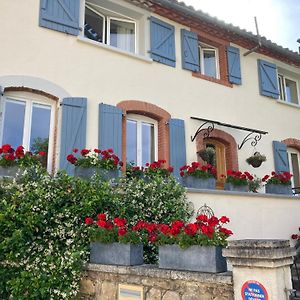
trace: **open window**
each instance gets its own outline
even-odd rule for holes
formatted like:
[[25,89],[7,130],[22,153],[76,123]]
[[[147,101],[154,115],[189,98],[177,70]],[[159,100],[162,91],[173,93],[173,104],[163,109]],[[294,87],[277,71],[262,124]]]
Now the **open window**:
[[299,151],[293,148],[287,148],[288,156],[289,161],[290,171],[293,175],[292,180],[291,178],[292,184],[292,188],[295,188],[295,191],[293,191],[297,194],[300,193],[300,156]]
[[84,36],[89,39],[93,40],[97,42],[109,45],[117,48],[121,50],[133,53],[137,53],[137,21],[133,18],[126,14],[126,10],[122,11],[123,10],[117,11],[113,10],[106,7],[101,6],[101,3],[97,4],[90,2],[86,2],[85,8],[84,25]]
[[299,105],[299,93],[297,80],[291,78],[279,73],[278,75],[279,95],[280,99],[283,101]]

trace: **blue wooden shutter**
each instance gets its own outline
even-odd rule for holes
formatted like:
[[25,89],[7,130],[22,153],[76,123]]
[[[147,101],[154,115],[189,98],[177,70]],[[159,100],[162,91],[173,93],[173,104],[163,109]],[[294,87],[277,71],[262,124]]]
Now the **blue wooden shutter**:
[[271,97],[277,99],[279,96],[278,82],[277,69],[276,65],[263,60],[258,60],[259,83],[260,90],[260,94],[266,96]]
[[288,172],[290,171],[289,166],[287,150],[287,146],[285,144],[278,141],[273,141],[274,160],[275,166],[275,171],[278,172],[283,172],[287,171]]
[[199,50],[198,37],[196,33],[188,31],[184,29],[181,29],[181,38],[182,64],[182,68],[185,69],[198,72],[200,71],[199,52]]
[[228,66],[229,80],[231,83],[240,85],[241,83],[241,74],[240,55],[240,51],[239,49],[235,47],[230,46],[228,47],[227,48],[227,58]]
[[164,22],[153,17],[150,17],[150,27],[151,49],[151,56],[153,60],[170,66],[175,67],[175,60],[176,62],[175,53],[175,28],[171,25]]
[[170,165],[174,167],[174,173],[173,173],[175,177],[180,178],[179,172],[180,174],[179,168],[185,165],[186,165],[186,152],[185,131],[185,127],[184,120],[178,119],[170,119],[169,122],[169,127],[170,149]]
[[40,12],[39,25],[53,30],[59,31],[73,35],[79,35],[79,20],[80,0],[40,0]]
[[98,141],[100,149],[104,150],[105,149],[112,148],[118,157],[121,158],[122,154],[122,110],[114,106],[101,103],[99,106],[99,137]]
[[60,168],[66,170],[69,175],[72,175],[74,172],[74,166],[69,163],[66,158],[68,154],[72,153],[72,149],[75,148],[82,149],[86,147],[86,132],[87,110],[87,98],[64,98],[62,102],[62,120],[61,131],[60,154]]

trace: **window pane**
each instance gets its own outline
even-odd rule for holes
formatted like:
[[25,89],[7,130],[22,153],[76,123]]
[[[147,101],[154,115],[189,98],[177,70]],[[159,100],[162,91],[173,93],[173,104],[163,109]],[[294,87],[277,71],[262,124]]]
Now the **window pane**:
[[283,87],[283,78],[280,74],[278,77],[279,86],[280,94],[280,98],[281,100],[285,100],[285,96],[283,90],[284,90]]
[[292,170],[293,178],[292,176],[293,187],[300,187],[300,181],[299,166],[298,155],[295,153],[291,153]]
[[155,159],[155,154],[154,135],[154,125],[152,124],[146,123],[142,123],[142,163],[143,167],[147,162],[153,162]]
[[286,87],[286,101],[289,102],[293,103],[298,104],[298,100],[297,89],[296,82],[293,81],[288,79],[285,79]]
[[93,12],[93,11],[86,7],[85,12],[85,19],[84,32],[84,36],[90,39],[100,42],[104,42],[103,31],[103,18],[99,15]]
[[4,122],[3,135],[2,144],[10,144],[14,149],[18,146],[23,144],[23,132],[24,126],[25,106],[25,102],[21,101],[5,101],[5,107]]
[[133,23],[115,20],[111,20],[110,23],[110,45],[121,49],[130,52],[135,52],[135,24]]
[[30,148],[32,151],[32,146],[34,146],[34,150],[41,151],[45,151],[45,149],[39,149],[39,145],[44,142],[44,143],[48,141],[49,140],[50,122],[51,111],[51,107],[46,105],[42,105],[34,103],[33,105],[32,112],[31,128],[30,139]]
[[204,74],[208,76],[216,78],[217,77],[216,64],[216,54],[214,50],[203,50],[204,70]]
[[127,120],[126,125],[127,123],[126,134],[126,161],[129,163],[133,162],[136,166],[137,162],[137,121]]

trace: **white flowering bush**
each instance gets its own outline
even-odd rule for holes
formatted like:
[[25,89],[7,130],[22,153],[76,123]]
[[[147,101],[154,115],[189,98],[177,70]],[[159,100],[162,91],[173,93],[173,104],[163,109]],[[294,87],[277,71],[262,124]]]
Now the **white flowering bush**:
[[[162,223],[170,223],[175,220],[179,219],[185,221],[189,220],[193,213],[192,205],[187,202],[185,190],[182,185],[178,183],[176,179],[172,176],[164,177],[159,175],[142,178],[133,177],[121,179],[114,188],[114,194],[116,214],[117,215],[126,219],[130,222],[130,226],[136,224],[139,220],[143,220],[147,222],[159,224]],[[151,243],[146,243],[144,246],[144,259],[146,263],[155,263],[157,259],[157,248]]]
[[79,283],[84,262],[88,261],[89,241],[84,223],[85,216],[92,215],[100,210],[105,211],[114,210],[110,205],[110,188],[108,184],[97,180],[89,182],[74,178],[62,173],[53,177],[36,169],[28,172],[16,181],[10,182],[6,181],[0,184],[0,230],[1,234],[0,245],[0,299],[7,299],[26,300],[30,299],[49,300],[74,299],[79,289]]

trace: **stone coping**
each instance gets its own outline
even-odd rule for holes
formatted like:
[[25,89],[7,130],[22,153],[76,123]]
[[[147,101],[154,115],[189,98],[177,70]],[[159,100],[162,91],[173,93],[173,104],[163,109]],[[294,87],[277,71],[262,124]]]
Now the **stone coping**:
[[172,280],[184,280],[198,282],[206,283],[225,284],[233,284],[232,276],[232,272],[216,273],[206,273],[187,271],[180,271],[174,270],[160,269],[154,265],[146,265],[146,264],[138,266],[120,266],[110,265],[94,264],[88,263],[85,267],[86,271],[100,272],[107,273],[114,273],[120,275],[129,275],[146,277],[163,279]]
[[248,249],[248,248],[253,249],[261,249],[270,248],[274,249],[279,248],[290,248],[290,244],[289,240],[273,239],[244,239],[242,240],[232,240],[228,242],[228,246],[229,248],[233,248]]
[[259,193],[245,192],[229,191],[225,190],[209,189],[202,189],[186,188],[187,192],[191,193],[212,194],[221,195],[244,196],[242,197],[253,198],[257,197],[264,198],[272,198],[285,199],[289,199],[300,200],[300,195],[293,195],[275,194]]

